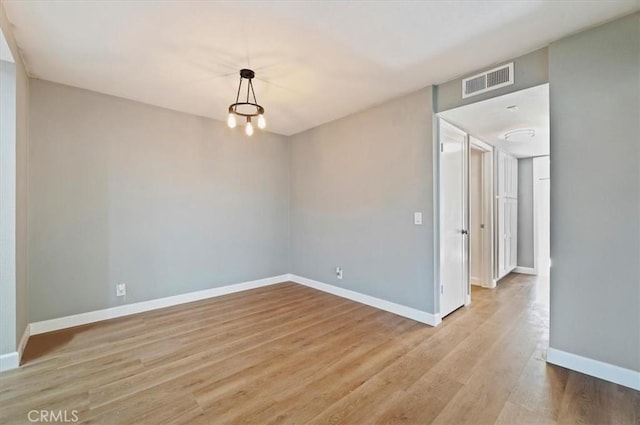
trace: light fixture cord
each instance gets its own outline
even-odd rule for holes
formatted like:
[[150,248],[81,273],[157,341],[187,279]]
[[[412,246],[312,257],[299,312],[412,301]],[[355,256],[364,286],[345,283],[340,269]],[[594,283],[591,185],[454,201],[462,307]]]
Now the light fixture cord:
[[[240,77],[239,87],[238,90],[236,100],[236,104],[237,104],[239,100],[239,96],[241,88],[242,81],[242,77]],[[237,106],[234,106],[234,113],[237,109]]]
[[254,89],[252,84],[252,80],[249,80],[249,84],[251,89],[251,91],[253,95],[255,105],[256,104],[258,104],[255,94]]
[[249,103],[249,96],[251,85],[251,79],[248,80],[247,93],[246,102]]

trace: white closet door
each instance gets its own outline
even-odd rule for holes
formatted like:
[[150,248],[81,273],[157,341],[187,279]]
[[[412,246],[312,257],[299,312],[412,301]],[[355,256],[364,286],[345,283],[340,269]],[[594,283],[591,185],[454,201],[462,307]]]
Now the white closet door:
[[512,158],[511,177],[511,193],[510,197],[515,198],[519,197],[518,196],[518,161],[516,158]]
[[507,176],[507,157],[505,153],[498,151],[497,158],[498,156],[497,165],[498,163],[497,172],[497,180],[498,184],[497,197],[503,197],[507,195],[507,184],[508,184],[506,176]]
[[518,191],[518,160],[511,156],[511,167],[510,171],[511,189],[510,197],[512,206],[510,212],[511,216],[510,225],[510,245],[509,249],[511,254],[511,261],[509,265],[509,271],[511,271],[517,267],[517,238],[518,216],[518,203],[517,199]]
[[503,277],[506,273],[508,261],[507,257],[508,253],[505,248],[507,245],[507,236],[506,221],[505,219],[508,206],[505,198],[500,198],[498,201],[498,278]]
[[512,164],[511,157],[506,155],[505,156],[505,170],[504,174],[505,186],[505,192],[504,196],[509,197],[511,196],[512,190],[512,179],[511,181],[512,173]]
[[497,177],[496,175],[498,196],[497,203],[497,219],[498,245],[497,250],[498,254],[497,265],[498,279],[503,277],[514,269],[517,265],[517,225],[518,221],[517,216],[518,207],[517,203],[518,183],[518,166],[517,159],[506,153],[499,151],[497,153]]
[[518,209],[518,205],[517,200],[514,199],[509,201],[510,203],[510,223],[509,221],[510,229],[510,238],[509,242],[510,244],[509,249],[510,255],[509,272],[517,267],[517,237]]

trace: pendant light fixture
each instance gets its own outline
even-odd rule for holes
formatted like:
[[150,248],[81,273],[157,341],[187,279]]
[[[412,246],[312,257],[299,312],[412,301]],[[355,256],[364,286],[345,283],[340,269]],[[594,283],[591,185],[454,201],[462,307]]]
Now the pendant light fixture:
[[[246,118],[245,133],[249,136],[253,135],[254,131],[254,127],[251,119],[257,117],[257,124],[260,129],[266,128],[266,121],[264,117],[264,108],[257,103],[252,81],[255,76],[255,71],[248,69],[240,69],[240,80],[236,99],[235,103],[231,104],[228,109],[229,113],[227,123],[230,128],[235,128],[237,124],[237,119]],[[243,80],[247,80],[246,85],[246,100],[241,102],[239,97],[242,89]],[[254,102],[249,101],[251,96]]]

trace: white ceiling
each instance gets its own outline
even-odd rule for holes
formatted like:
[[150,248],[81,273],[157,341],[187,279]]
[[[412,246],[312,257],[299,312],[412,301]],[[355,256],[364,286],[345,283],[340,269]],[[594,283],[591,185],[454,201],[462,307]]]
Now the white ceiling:
[[[519,158],[545,155],[549,155],[550,132],[549,121],[549,84],[539,86],[508,94],[446,111],[439,114],[442,118],[463,129],[470,134]],[[535,136],[524,141],[505,140],[504,136],[506,132],[518,129],[531,129],[535,130]],[[516,110],[508,108],[516,105]]]
[[269,131],[290,135],[349,114],[434,83],[440,83],[541,47],[568,34],[640,9],[640,0],[573,1],[360,1],[340,2],[318,1],[26,1],[4,0],[4,5],[31,76],[105,93],[185,112],[225,120],[227,107],[236,95],[239,68],[250,67],[257,71],[256,95],[265,108]]
[[13,63],[14,59],[10,49],[2,31],[0,31],[0,60],[1,60]]

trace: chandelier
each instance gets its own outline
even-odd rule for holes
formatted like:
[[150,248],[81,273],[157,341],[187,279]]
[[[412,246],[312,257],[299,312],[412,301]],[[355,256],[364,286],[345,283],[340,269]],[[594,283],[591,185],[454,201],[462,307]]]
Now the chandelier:
[[[255,76],[254,71],[249,69],[240,69],[240,80],[236,99],[235,103],[231,104],[228,109],[229,113],[227,123],[230,128],[235,128],[237,124],[237,119],[246,118],[245,133],[249,136],[253,135],[254,131],[252,119],[257,117],[257,124],[260,129],[266,128],[266,121],[264,117],[264,108],[258,104],[256,98],[252,83],[252,80]],[[240,101],[240,96],[243,80],[247,80],[246,86],[246,101]],[[250,101],[250,95],[253,99],[253,102]]]

